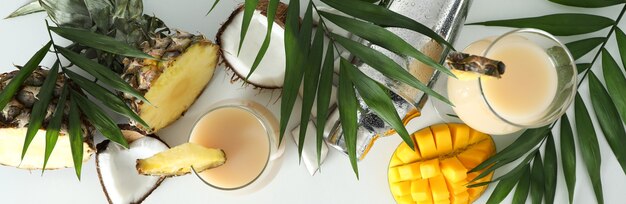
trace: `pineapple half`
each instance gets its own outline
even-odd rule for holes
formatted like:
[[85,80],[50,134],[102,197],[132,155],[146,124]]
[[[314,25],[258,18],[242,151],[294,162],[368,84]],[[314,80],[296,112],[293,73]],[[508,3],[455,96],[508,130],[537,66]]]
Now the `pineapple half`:
[[169,125],[183,115],[204,89],[211,79],[218,62],[219,47],[200,35],[194,35],[186,32],[178,31],[174,34],[164,37],[156,37],[141,44],[142,50],[159,60],[145,59],[124,59],[125,70],[121,77],[133,87],[142,93],[150,103],[145,103],[128,94],[123,95],[129,105],[150,127],[143,127],[134,121],[130,123],[138,127],[149,134],[157,131]]
[[[21,154],[24,143],[30,116],[31,110],[41,87],[49,71],[39,68],[31,74],[17,93],[11,100],[2,110],[0,114],[0,164],[25,169],[42,169],[43,167],[46,138],[46,128],[58,101],[63,86],[67,79],[61,75],[57,78],[53,99],[48,106],[46,115],[41,128],[36,134],[29,147],[23,160],[21,160]],[[54,169],[74,167],[69,137],[67,129],[67,121],[63,122],[56,145],[50,157],[45,169]],[[86,162],[91,156],[95,152],[92,139],[93,128],[83,121],[82,126],[84,138],[83,149],[83,162]],[[4,90],[7,85],[15,76],[20,71],[16,71],[0,74],[0,91]],[[69,106],[69,101],[66,101],[65,116],[67,118]]]

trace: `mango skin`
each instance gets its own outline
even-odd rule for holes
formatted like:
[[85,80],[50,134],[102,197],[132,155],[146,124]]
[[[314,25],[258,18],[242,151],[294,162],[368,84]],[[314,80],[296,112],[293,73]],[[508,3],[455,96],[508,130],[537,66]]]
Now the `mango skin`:
[[[388,178],[392,193],[397,203],[427,203],[431,204],[446,203],[472,203],[482,195],[488,186],[486,185],[473,188],[466,188],[467,184],[482,172],[466,173],[470,170],[495,154],[495,144],[490,136],[472,129],[465,124],[438,124],[418,130],[412,135],[416,149],[412,151],[405,143],[401,143],[393,154],[389,167],[389,173]],[[492,180],[493,172],[487,176],[474,183],[486,182]]]

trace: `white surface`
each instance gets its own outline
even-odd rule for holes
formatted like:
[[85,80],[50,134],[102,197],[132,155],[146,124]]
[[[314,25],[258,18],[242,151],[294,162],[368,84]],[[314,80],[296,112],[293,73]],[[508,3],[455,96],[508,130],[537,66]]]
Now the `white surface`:
[[[353,174],[347,158],[336,151],[331,150],[322,168],[322,172],[312,178],[303,166],[299,166],[295,144],[285,139],[286,151],[282,165],[275,179],[263,189],[252,194],[244,195],[226,194],[205,185],[193,176],[185,176],[167,179],[144,203],[342,203],[394,203],[387,186],[386,170],[389,157],[400,140],[397,136],[379,140],[365,160],[359,164],[361,175],[358,181]],[[83,168],[82,181],[77,181],[73,169],[49,171],[42,177],[39,171],[30,172],[9,167],[0,167],[0,194],[4,196],[2,203],[107,203],[96,176],[94,161],[93,157]],[[280,95],[279,91],[260,91],[242,87],[240,82],[229,83],[230,75],[220,68],[204,93],[183,118],[158,134],[171,145],[180,144],[187,140],[192,124],[209,105],[221,99],[240,97],[249,98],[268,106],[278,116],[279,104],[275,102]],[[218,27],[224,21],[236,3],[230,0],[223,1],[210,17],[204,15],[214,1],[181,0],[177,1],[151,0],[146,2],[145,13],[159,15],[169,26],[193,32],[200,32],[212,39]],[[12,63],[23,64],[49,39],[44,29],[43,15],[39,14],[12,20],[0,20],[0,44],[4,46],[0,59],[1,72],[12,69]],[[613,18],[617,16],[620,6],[604,9],[582,9],[559,6],[544,0],[509,1],[497,0],[476,0],[473,5],[467,22],[534,16],[559,12],[577,12],[588,11]],[[606,203],[623,203],[626,198],[622,187],[626,179],[615,158],[602,135],[597,127],[603,160],[601,170]],[[577,173],[577,181],[575,199],[576,203],[595,203],[594,195],[583,163],[578,152]],[[473,41],[487,36],[500,34],[511,29],[505,28],[487,28],[475,26],[467,26],[455,46],[461,48]],[[413,130],[440,122],[429,104],[421,117],[410,125]],[[561,171],[559,170],[558,185],[556,203],[567,203],[566,189]],[[4,17],[27,0],[5,1],[0,9],[0,16]],[[499,150],[515,139],[515,137],[495,137]],[[609,29],[605,29],[589,36],[604,36]],[[616,47],[612,41],[609,51],[616,55]],[[588,90],[585,85],[582,90],[586,102]],[[567,42],[582,37],[560,38]],[[44,64],[52,65],[52,59],[48,57]],[[485,202],[488,196],[483,196],[477,203]],[[590,61],[591,56],[586,56],[582,61]],[[500,174],[507,169],[501,169],[496,174]],[[294,120],[300,117],[295,113]],[[596,73],[600,73],[596,64]],[[504,202],[509,203],[510,197]],[[289,131],[295,126],[291,125]]]

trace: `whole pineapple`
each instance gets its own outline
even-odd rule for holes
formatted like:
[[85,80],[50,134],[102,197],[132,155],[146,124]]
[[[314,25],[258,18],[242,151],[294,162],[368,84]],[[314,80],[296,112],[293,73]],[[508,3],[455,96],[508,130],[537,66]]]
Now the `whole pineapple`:
[[124,59],[125,68],[122,78],[133,87],[142,93],[151,104],[148,104],[128,94],[124,94],[124,97],[131,108],[151,127],[149,129],[133,122],[130,123],[149,133],[155,132],[177,120],[190,106],[197,98],[204,89],[212,77],[218,60],[219,47],[206,40],[204,36],[196,35],[178,30],[175,34],[163,37],[155,37],[141,44],[143,51],[160,60],[142,59]]
[[[52,100],[47,108],[47,112],[41,128],[33,139],[23,160],[20,159],[30,117],[31,110],[36,100],[40,89],[44,81],[48,75],[48,71],[38,67],[26,80],[20,89],[7,105],[2,110],[0,114],[0,164],[10,166],[26,169],[41,169],[43,165],[46,139],[46,129],[49,122],[56,107],[63,87],[67,80],[62,74],[57,78]],[[69,112],[69,99],[65,104],[64,119],[60,131],[57,143],[47,164],[46,169],[54,169],[72,167],[74,166],[67,127],[67,115]],[[84,139],[83,148],[83,161],[87,161],[95,151],[92,139],[92,127],[84,121],[82,125]],[[0,91],[4,90],[7,85],[16,75],[20,71],[16,71],[0,74]]]

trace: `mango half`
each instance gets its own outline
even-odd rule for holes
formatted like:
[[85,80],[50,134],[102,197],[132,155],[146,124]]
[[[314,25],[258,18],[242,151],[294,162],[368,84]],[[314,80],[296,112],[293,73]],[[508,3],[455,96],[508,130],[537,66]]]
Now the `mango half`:
[[[391,191],[397,203],[402,204],[466,204],[474,202],[486,189],[488,185],[472,188],[466,188],[467,184],[482,172],[467,173],[473,168],[495,154],[495,144],[490,136],[472,129],[464,124],[437,124],[418,131],[412,135],[415,148],[415,152],[404,142],[398,146],[392,156],[388,169],[388,179]],[[492,173],[474,183],[491,181]]]

